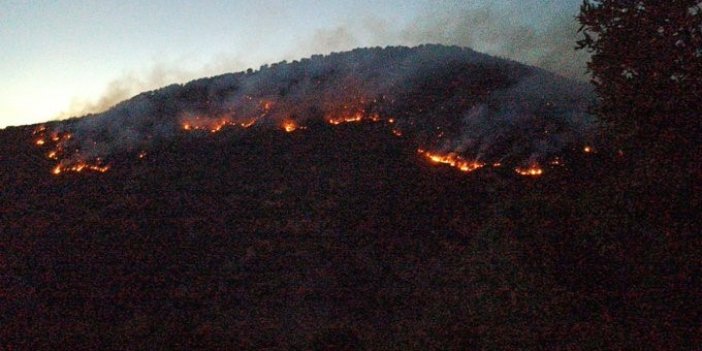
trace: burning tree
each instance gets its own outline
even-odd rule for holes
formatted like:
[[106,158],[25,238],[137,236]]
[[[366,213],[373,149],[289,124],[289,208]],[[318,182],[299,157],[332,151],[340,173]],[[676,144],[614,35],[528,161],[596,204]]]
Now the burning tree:
[[[607,123],[630,151],[646,158],[659,158],[659,153],[690,153],[691,148],[699,147],[700,125],[699,112],[702,106],[702,2],[698,0],[584,0],[578,19],[582,26],[580,30],[584,37],[578,41],[578,49],[585,49],[593,54],[588,66],[600,101],[597,111],[603,121]],[[654,144],[661,150],[652,150]]]

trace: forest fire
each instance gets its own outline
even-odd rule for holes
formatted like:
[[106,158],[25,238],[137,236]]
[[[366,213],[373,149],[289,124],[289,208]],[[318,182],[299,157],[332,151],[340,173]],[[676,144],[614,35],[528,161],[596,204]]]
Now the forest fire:
[[285,119],[282,124],[282,128],[287,132],[290,133],[298,129],[298,125],[295,121],[290,119]]
[[[65,159],[51,169],[51,173],[54,175],[59,175],[68,172],[74,172],[78,173],[85,172],[91,172],[106,173],[110,168],[110,166],[103,164],[103,160],[97,157],[93,162],[83,161],[85,160],[72,161],[68,161]],[[64,154],[65,149],[68,141],[72,139],[72,134],[64,132],[63,133],[53,132],[51,135],[50,139],[53,143],[53,149],[46,153],[46,158],[53,160],[58,160],[60,155]],[[47,129],[45,126],[40,126],[34,130],[32,134],[41,136],[34,142],[38,146],[44,146],[47,142],[45,134]],[[76,150],[76,155],[79,155],[79,150]]]
[[198,116],[197,117],[183,120],[181,124],[182,129],[186,131],[207,131],[212,133],[216,133],[220,131],[225,127],[235,125],[229,118],[205,118]]
[[256,123],[256,119],[252,119],[252,120],[244,122],[240,122],[239,125],[244,128],[248,128],[252,126]]
[[362,112],[357,112],[354,114],[335,117],[331,117],[327,118],[327,122],[333,125],[339,125],[343,123],[348,123],[361,122],[364,118],[364,116]]
[[352,114],[343,114],[339,116],[328,116],[326,119],[327,122],[332,125],[338,125],[346,123],[356,123],[360,122],[365,121],[379,122],[383,120],[378,113],[373,113],[367,116],[363,111],[359,111]]
[[542,175],[543,173],[543,169],[538,166],[539,165],[533,164],[528,167],[519,167],[515,168],[515,172],[519,174],[519,175],[526,176],[537,177]]
[[481,168],[485,166],[485,164],[478,161],[469,161],[460,156],[455,153],[441,154],[429,152],[422,149],[418,149],[418,153],[422,154],[429,160],[435,163],[445,164],[458,169],[463,172],[471,172]]
[[90,164],[82,161],[78,161],[80,162],[70,165],[66,166],[59,165],[55,166],[52,170],[52,174],[57,175],[66,172],[73,172],[80,173],[86,171],[101,173],[106,173],[110,169],[110,165]]

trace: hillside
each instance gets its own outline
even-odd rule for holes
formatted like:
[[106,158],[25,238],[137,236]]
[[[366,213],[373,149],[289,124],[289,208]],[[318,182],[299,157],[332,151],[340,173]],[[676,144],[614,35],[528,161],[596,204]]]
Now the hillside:
[[[213,78],[142,94],[102,114],[59,123],[5,129],[0,132],[0,300],[0,349],[19,349],[575,349],[688,349],[700,344],[699,276],[699,191],[699,181],[671,174],[671,186],[634,182],[625,158],[600,142],[592,152],[583,152],[583,144],[596,139],[563,119],[582,108],[583,101],[556,100],[557,96],[527,92],[511,95],[488,93],[482,102],[465,102],[452,112],[438,113],[485,86],[505,92],[524,78],[548,73],[460,49],[445,49],[495,63],[494,69],[469,71],[451,91],[447,85],[464,70],[452,72],[404,88],[386,103],[356,105],[332,116],[324,98],[309,103],[318,116],[290,115],[288,107],[267,111],[258,99],[254,104],[263,111],[222,114],[221,105],[199,94],[225,78]],[[497,105],[516,98],[533,103],[511,109],[533,117],[515,122]],[[433,161],[417,151],[419,147],[454,157],[454,166]],[[99,157],[107,172],[70,171],[79,162],[92,164]],[[535,178],[514,171],[524,164],[536,163],[544,172]],[[476,170],[462,171],[455,160],[485,163]],[[470,135],[484,121],[502,120],[483,133]],[[490,143],[458,142],[495,134],[501,137]],[[292,103],[279,95],[261,93],[278,106]],[[427,133],[444,128],[448,142]],[[470,113],[479,103],[488,107],[476,117]],[[268,112],[248,128],[239,124]],[[510,80],[503,65],[512,65],[515,79]],[[62,157],[46,157],[60,145]],[[534,136],[543,141],[518,148]],[[129,114],[139,105],[150,113]],[[427,55],[426,48],[401,50]],[[294,131],[284,130],[288,120],[295,121]],[[337,125],[331,116],[351,117]],[[58,162],[63,172],[51,174]],[[331,57],[352,59],[349,53]],[[117,137],[112,130],[129,130]],[[35,144],[40,134],[46,145]]]

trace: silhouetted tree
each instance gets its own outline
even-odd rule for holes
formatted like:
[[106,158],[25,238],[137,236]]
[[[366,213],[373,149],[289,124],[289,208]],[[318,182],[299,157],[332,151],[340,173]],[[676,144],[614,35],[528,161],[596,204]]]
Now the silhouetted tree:
[[578,43],[578,48],[589,50],[593,54],[588,66],[600,101],[597,111],[603,122],[607,123],[621,139],[623,145],[644,158],[657,158],[659,152],[672,152],[685,159],[692,155],[693,150],[699,148],[702,102],[702,1],[696,0],[584,0],[578,17],[583,37]]

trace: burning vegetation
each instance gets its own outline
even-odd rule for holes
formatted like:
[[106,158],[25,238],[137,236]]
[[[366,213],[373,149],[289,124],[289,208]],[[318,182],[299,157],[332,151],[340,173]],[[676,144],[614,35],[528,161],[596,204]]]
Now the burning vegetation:
[[[97,157],[89,161],[80,157],[80,150],[76,149],[72,155],[66,153],[69,141],[73,138],[72,134],[65,132],[53,132],[48,136],[46,126],[38,126],[33,133],[35,145],[39,147],[48,147],[47,142],[51,143],[52,148],[46,153],[46,158],[60,162],[52,168],[51,173],[55,175],[71,172],[78,173],[84,172],[105,173],[111,168],[102,158]],[[217,133],[226,128],[242,128],[246,129],[254,126],[259,119],[255,118],[238,121],[230,117],[222,117],[212,118],[200,116],[181,119],[181,130],[185,132],[200,131],[210,133]],[[428,151],[420,147],[417,152],[433,164],[449,166],[465,173],[469,173],[484,168],[487,164],[476,159],[468,159],[456,152],[444,152]],[[353,114],[344,114],[337,116],[328,116],[324,119],[332,126],[337,126],[342,124],[368,122],[374,123],[385,121],[389,127],[395,123],[395,118],[382,118],[379,113],[366,114],[362,112],[357,112]],[[544,174],[544,169],[536,163],[531,163],[528,167],[518,166],[513,169],[519,175],[529,177],[538,177]],[[280,128],[288,133],[307,128],[291,118],[286,118],[280,124]],[[561,166],[565,164],[560,156],[555,156],[547,163],[552,166]],[[391,133],[397,137],[402,137],[403,133],[398,127],[391,128]],[[583,153],[593,153],[594,147],[587,145],[582,148]],[[502,160],[489,164],[493,168],[503,167]],[[147,151],[140,151],[136,157],[143,159],[147,156]],[[438,137],[444,136],[443,130]],[[263,105],[268,109],[269,103]]]
[[455,168],[463,172],[471,172],[480,169],[486,165],[476,160],[471,161],[467,160],[460,156],[455,153],[442,154],[426,151],[422,149],[418,149],[418,153],[423,155],[429,160],[434,163],[439,164],[445,164]]
[[36,138],[35,145],[41,148],[50,148],[45,155],[49,160],[60,161],[51,170],[51,174],[55,175],[59,175],[63,173],[74,172],[76,173],[87,172],[106,173],[111,167],[101,158],[97,157],[91,161],[87,161],[80,157],[80,150],[74,149],[72,154],[69,154],[69,141],[73,139],[72,133],[54,131],[47,135],[47,127],[42,125],[36,128],[32,133]]
[[[103,113],[61,124],[55,131],[41,125],[34,131],[32,141],[46,157],[58,163],[51,173],[108,171],[112,152],[138,152],[149,149],[154,142],[186,133],[204,134],[219,133],[229,129],[278,128],[290,133],[313,126],[312,120],[323,121],[332,126],[362,123],[377,123],[386,127],[389,133],[423,149],[422,156],[436,165],[446,165],[467,173],[486,167],[512,167],[519,175],[538,176],[545,172],[539,167],[516,167],[533,159],[547,166],[561,165],[560,151],[577,142],[588,125],[586,108],[590,103],[588,90],[581,85],[525,66],[480,54],[469,49],[429,45],[415,48],[364,49],[265,66],[259,70],[225,75],[193,81],[184,85],[173,85],[138,95]],[[593,146],[585,146],[583,152],[593,152]],[[479,155],[476,160],[466,155]]]

